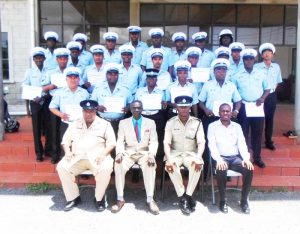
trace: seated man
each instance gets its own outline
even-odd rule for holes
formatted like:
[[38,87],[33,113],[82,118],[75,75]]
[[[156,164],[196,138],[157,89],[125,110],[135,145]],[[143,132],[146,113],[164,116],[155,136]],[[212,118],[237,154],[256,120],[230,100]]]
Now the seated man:
[[253,166],[250,161],[250,157],[242,130],[240,125],[230,120],[231,116],[231,106],[225,103],[219,106],[219,111],[220,119],[210,124],[208,128],[208,145],[211,153],[211,157],[216,161],[216,176],[219,189],[220,201],[219,208],[224,213],[228,213],[228,207],[226,203],[226,194],[225,196],[227,171],[228,169],[239,172],[243,175],[243,183],[241,201],[241,208],[243,213],[250,214],[250,209],[248,203],[248,193],[249,195],[253,174]]
[[111,151],[115,148],[116,142],[115,136],[112,127],[110,123],[96,116],[96,112],[98,104],[96,101],[88,100],[80,101],[80,105],[83,109],[83,118],[77,120],[70,124],[63,137],[62,144],[65,154],[62,160],[58,163],[57,168],[58,174],[60,178],[67,203],[64,209],[66,211],[71,210],[81,202],[78,187],[75,181],[75,176],[86,170],[91,170],[94,174],[96,183],[95,194],[95,203],[97,211],[102,211],[106,209],[105,192],[110,181],[111,174],[113,170],[113,160],[110,155]]
[[[198,118],[190,116],[190,112],[193,99],[188,96],[179,96],[175,98],[175,102],[177,105],[178,116],[172,118],[166,123],[164,142],[164,146],[166,161],[166,170],[169,174],[170,178],[174,185],[177,195],[179,198],[179,204],[181,211],[185,214],[189,214],[195,210],[196,203],[192,200],[192,195],[199,180],[203,164],[202,155],[205,145],[204,133],[201,121]],[[189,178],[187,188],[185,189],[180,171],[182,164],[189,170]]]
[[135,163],[139,164],[142,170],[147,198],[147,202],[150,212],[156,215],[159,214],[159,209],[153,198],[155,184],[156,168],[155,158],[158,146],[156,126],[154,121],[141,116],[143,110],[143,106],[141,101],[136,100],[131,103],[130,108],[132,113],[132,117],[120,121],[117,142],[115,163],[114,167],[117,195],[117,204],[112,207],[112,212],[116,213],[121,210],[125,203],[124,197],[123,197],[125,181],[125,176],[127,172]]

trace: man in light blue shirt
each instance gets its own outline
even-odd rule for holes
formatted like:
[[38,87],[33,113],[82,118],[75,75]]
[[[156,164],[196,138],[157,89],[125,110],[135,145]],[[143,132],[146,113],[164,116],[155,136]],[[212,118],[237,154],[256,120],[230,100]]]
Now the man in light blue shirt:
[[45,55],[46,59],[43,66],[49,70],[55,69],[57,66],[56,57],[54,53],[54,50],[56,46],[56,44],[59,38],[58,34],[55,32],[49,31],[44,34],[44,39],[46,40],[47,48],[45,52]]
[[108,32],[103,35],[103,39],[105,40],[105,45],[106,49],[104,52],[104,62],[107,63],[116,63],[120,64],[121,62],[122,61],[120,52],[116,49],[115,50],[116,42],[118,39],[118,34],[114,32]]
[[254,68],[261,70],[264,74],[269,84],[270,93],[265,100],[264,104],[265,120],[265,144],[268,149],[272,150],[276,149],[273,140],[272,142],[273,126],[273,121],[275,113],[277,100],[277,96],[275,91],[278,84],[282,82],[282,78],[280,66],[276,63],[272,62],[273,57],[275,52],[275,46],[270,43],[264,43],[259,47],[259,51],[263,60],[261,63],[255,64]]
[[106,76],[105,71],[104,69],[105,65],[103,61],[104,59],[104,55],[105,47],[101,45],[95,44],[97,45],[93,45],[90,49],[91,53],[93,54],[94,64],[87,66],[84,73],[82,78],[83,82],[83,87],[86,88],[89,93],[93,93],[92,92],[96,85],[97,86],[102,85],[100,84],[106,80]]
[[199,32],[192,35],[192,39],[194,40],[195,44],[196,47],[200,48],[202,52],[198,62],[197,67],[204,68],[210,68],[210,66],[215,57],[213,52],[205,48],[207,36],[207,33],[205,32]]
[[[41,96],[29,101],[30,108],[31,112],[32,126],[34,140],[34,144],[36,159],[39,162],[43,161],[45,155],[52,156],[52,150],[51,145],[52,141],[51,134],[50,121],[50,117],[49,104],[51,100],[50,96],[43,92]],[[45,77],[47,69],[44,65],[45,57],[45,49],[39,47],[35,47],[32,52],[32,56],[34,63],[32,67],[26,71],[25,75],[25,79],[23,85],[38,87],[42,87],[42,81]],[[42,130],[44,130],[45,136],[45,145],[44,148],[41,139],[42,134]]]
[[167,71],[172,75],[173,73],[173,64],[174,66],[171,50],[170,48],[162,46],[162,39],[164,35],[164,33],[162,29],[158,28],[152,28],[149,32],[149,36],[151,37],[152,45],[151,47],[150,47],[143,53],[142,58],[140,65],[141,65],[143,71],[147,68],[153,68],[152,58],[151,57],[151,53],[152,49],[157,48],[161,48],[163,51],[164,56],[163,54],[164,59],[160,70]]
[[230,62],[229,71],[229,80],[236,74],[241,70],[245,69],[244,68],[243,60],[242,60],[240,56],[240,52],[245,49],[245,47],[243,43],[238,42],[234,42],[230,44],[229,48],[231,52]]
[[261,70],[254,68],[255,58],[257,54],[256,50],[252,49],[246,49],[241,52],[241,56],[243,60],[244,66],[244,70],[242,70],[235,75],[232,80],[236,85],[239,92],[242,98],[243,103],[241,107],[240,112],[238,116],[239,123],[241,124],[245,137],[248,141],[249,129],[250,127],[251,131],[251,142],[253,153],[254,164],[262,168],[266,166],[261,157],[261,142],[263,127],[264,117],[256,116],[258,117],[248,117],[246,111],[245,105],[249,105],[254,102],[258,106],[262,105],[269,94],[270,90],[269,85],[266,78],[264,74]]
[[[129,112],[129,104],[132,102],[133,98],[130,91],[119,79],[120,64],[112,63],[108,63],[105,68],[106,70],[106,80],[108,81],[103,82],[101,86],[95,87],[95,88],[92,94],[91,99],[97,101],[99,105],[97,109],[100,116],[105,119],[111,123],[115,133],[117,135],[119,121],[124,118],[126,113]],[[119,107],[120,105],[120,110],[117,110],[114,106],[110,106],[113,102],[114,100]],[[120,102],[122,102],[122,108],[120,103]]]
[[[198,68],[198,62],[200,57],[202,53],[201,49],[197,47],[193,46],[191,47],[189,47],[186,51],[187,60],[191,65],[191,72],[192,74],[192,69],[194,69]],[[200,93],[203,85],[203,82],[201,82],[193,81],[192,77],[190,77],[189,80],[191,83],[192,81],[197,90],[198,94]]]
[[87,36],[85,34],[81,33],[76,33],[73,37],[73,41],[75,41],[79,42],[82,46],[81,51],[80,49],[79,57],[78,57],[81,64],[84,64],[82,65],[87,66],[93,64],[93,58],[91,53],[87,51],[86,52],[86,48]]
[[185,53],[185,45],[187,37],[185,33],[181,32],[175,32],[172,37],[172,41],[174,42],[175,46],[175,50],[172,50],[173,61],[174,65],[177,61],[182,60],[186,60],[187,58],[187,57]]
[[135,49],[135,51],[133,55],[132,62],[139,65],[141,61],[143,52],[148,49],[148,45],[144,42],[139,40],[140,34],[142,29],[140,27],[136,26],[129,26],[128,28],[130,40],[129,42],[125,43],[125,45],[132,45]]
[[141,80],[143,72],[140,66],[131,62],[133,57],[134,52],[135,50],[133,46],[129,45],[123,45],[119,47],[119,51],[121,54],[122,59],[122,63],[120,67],[120,73],[119,78],[122,83],[126,86],[128,87],[132,94],[134,96]]

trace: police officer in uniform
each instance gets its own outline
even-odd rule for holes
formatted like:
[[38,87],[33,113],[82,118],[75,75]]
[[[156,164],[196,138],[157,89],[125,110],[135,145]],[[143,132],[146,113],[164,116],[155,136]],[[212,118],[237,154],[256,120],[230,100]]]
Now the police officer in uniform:
[[185,53],[185,45],[187,37],[185,33],[181,32],[175,32],[172,37],[172,41],[174,42],[175,46],[175,50],[172,50],[173,60],[174,65],[178,60],[186,60],[187,58],[186,54]]
[[[165,130],[164,143],[166,162],[165,168],[169,175],[171,180],[174,185],[177,195],[179,198],[179,204],[181,211],[185,214],[190,214],[195,208],[196,204],[192,198],[193,193],[199,180],[203,164],[202,155],[205,145],[205,141],[203,129],[201,121],[198,118],[190,116],[190,111],[192,102],[192,98],[188,96],[179,96],[174,99],[177,106],[178,115],[167,121]],[[187,187],[185,190],[180,169],[181,165],[184,165],[189,171],[189,178]]]
[[231,30],[227,29],[223,29],[219,34],[219,44],[220,46],[229,47],[229,46],[233,41],[233,34]]
[[[37,161],[43,161],[43,155],[50,156],[52,155],[52,151],[51,144],[52,142],[50,124],[50,116],[49,105],[51,98],[47,93],[43,92],[41,97],[37,97],[33,100],[29,101],[31,112],[32,125],[33,131],[35,152]],[[42,81],[45,77],[47,69],[44,65],[45,57],[46,50],[40,47],[35,47],[32,52],[32,55],[34,63],[33,67],[27,70],[25,74],[25,79],[23,83],[25,85],[33,86],[38,87],[42,87]],[[44,148],[41,140],[42,130],[43,129],[45,133],[45,146]]]
[[198,32],[194,34],[193,33],[192,38],[194,41],[195,46],[201,49],[202,53],[201,52],[200,57],[198,62],[197,67],[204,68],[209,68],[212,62],[215,58],[214,53],[211,51],[205,48],[207,39],[207,33],[205,32]]
[[49,31],[44,34],[44,38],[46,41],[47,48],[45,54],[45,58],[44,67],[48,69],[49,70],[55,69],[57,66],[56,57],[54,53],[55,48],[58,41],[59,37],[57,33],[52,31]]
[[240,56],[240,52],[245,49],[245,45],[242,43],[238,42],[234,42],[230,44],[229,48],[231,52],[230,62],[229,71],[229,80],[232,77],[241,70],[245,69],[244,68],[243,60],[242,60]]
[[104,62],[107,63],[116,63],[120,64],[121,62],[122,61],[120,52],[115,48],[116,46],[116,42],[118,39],[118,34],[114,32],[107,32],[103,35],[103,39],[105,40],[105,48],[106,48],[104,52]]
[[95,195],[95,205],[97,210],[101,211],[105,210],[106,206],[105,192],[110,181],[112,170],[113,172],[113,160],[109,153],[115,148],[116,142],[114,133],[110,123],[96,116],[96,110],[98,103],[91,100],[85,100],[80,102],[80,105],[83,109],[83,117],[70,124],[66,132],[63,137],[62,144],[65,154],[61,161],[58,163],[57,168],[58,174],[62,184],[63,189],[67,202],[64,210],[69,211],[78,205],[81,201],[78,187],[75,181],[75,176],[86,170],[92,170],[96,182]]
[[87,36],[85,34],[81,33],[76,33],[73,37],[73,41],[79,42],[82,45],[78,59],[81,61],[79,62],[85,66],[87,66],[93,64],[93,58],[91,53],[90,52],[86,50]]

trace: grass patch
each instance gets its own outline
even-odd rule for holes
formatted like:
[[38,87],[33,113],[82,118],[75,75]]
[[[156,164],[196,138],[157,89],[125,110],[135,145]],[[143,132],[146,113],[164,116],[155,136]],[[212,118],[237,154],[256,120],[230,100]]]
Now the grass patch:
[[56,185],[49,184],[45,182],[41,183],[30,184],[26,185],[26,190],[32,193],[34,193],[38,194],[45,193],[49,191],[58,189],[59,187]]

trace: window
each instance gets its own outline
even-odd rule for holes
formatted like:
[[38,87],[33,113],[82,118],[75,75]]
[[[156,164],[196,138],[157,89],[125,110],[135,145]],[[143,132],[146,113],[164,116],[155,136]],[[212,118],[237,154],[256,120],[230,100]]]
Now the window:
[[3,74],[3,80],[8,80],[9,78],[9,66],[8,49],[8,33],[6,32],[1,32],[1,36],[2,42],[1,40],[2,54],[2,63],[3,71],[2,76]]
[[[121,28],[126,28],[129,24],[129,0],[75,0],[71,1],[63,0],[40,0],[40,44],[45,44],[43,36],[46,31],[53,30],[59,34],[59,42],[65,44],[69,42],[74,34],[79,32],[86,33],[88,37],[88,44],[102,43],[102,37],[104,33],[111,29],[108,27]],[[117,41],[118,45],[124,43],[123,35],[119,35],[121,39]],[[128,34],[126,30],[126,42],[128,39]],[[121,33],[118,29],[117,33]]]

